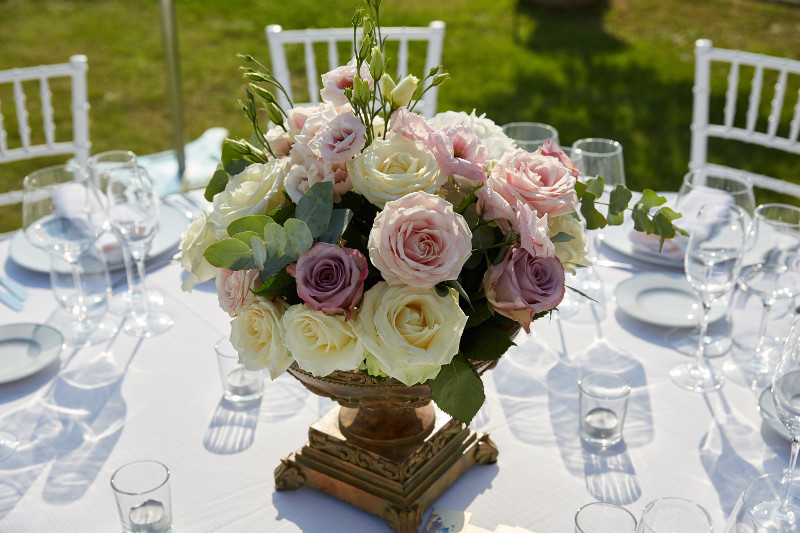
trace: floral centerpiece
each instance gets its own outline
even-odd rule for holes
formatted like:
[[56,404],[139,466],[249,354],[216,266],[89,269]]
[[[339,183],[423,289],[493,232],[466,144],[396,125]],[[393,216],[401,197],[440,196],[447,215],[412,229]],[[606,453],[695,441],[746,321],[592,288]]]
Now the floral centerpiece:
[[[322,76],[321,104],[309,107],[279,108],[274,91],[285,91],[265,67],[248,55],[243,72],[249,84],[242,107],[255,129],[252,141],[226,139],[221,164],[205,191],[214,208],[194,220],[181,242],[181,263],[188,272],[182,287],[189,292],[195,284],[215,278],[220,305],[231,317],[231,341],[248,370],[267,369],[273,380],[293,364],[317,377],[348,370],[412,385],[426,382],[438,407],[468,424],[484,401],[483,383],[474,363],[498,359],[513,343],[511,334],[520,328],[529,333],[534,321],[557,309],[568,287],[564,276],[587,264],[585,230],[620,223],[632,196],[623,185],[611,190],[605,215],[594,206],[604,191],[602,178],[579,182],[579,170],[554,142],[532,153],[517,148],[496,124],[481,114],[447,111],[428,120],[413,111],[424,92],[449,78],[443,67],[434,68],[421,79],[411,75],[396,81],[387,71],[378,13],[381,0],[371,0],[353,16],[355,58]],[[638,230],[666,239],[675,236],[674,214],[653,191],[649,191],[630,209]],[[273,127],[261,127],[265,114]],[[360,43],[355,40],[356,29],[363,31]]]

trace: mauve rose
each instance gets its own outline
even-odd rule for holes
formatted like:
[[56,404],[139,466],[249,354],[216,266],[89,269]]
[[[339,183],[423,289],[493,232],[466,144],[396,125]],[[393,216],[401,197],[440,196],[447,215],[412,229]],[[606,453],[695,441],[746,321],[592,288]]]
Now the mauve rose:
[[220,268],[217,273],[216,280],[217,294],[220,307],[232,317],[237,316],[241,309],[252,303],[255,296],[251,289],[253,289],[260,285],[259,272],[257,269],[233,271],[224,268]]
[[516,210],[517,200],[522,200],[539,214],[547,214],[552,217],[573,212],[577,204],[577,196],[574,189],[576,179],[568,168],[555,158],[521,150],[517,150],[503,156],[493,168],[483,187],[476,191],[478,213],[486,220],[501,220],[501,226],[514,222]]
[[417,113],[410,111],[404,107],[396,110],[392,115],[390,121],[390,130],[384,138],[389,139],[393,136],[398,134],[414,141],[420,141],[427,145],[430,134],[435,132],[434,129],[423,116]]
[[309,142],[308,146],[316,155],[329,164],[340,164],[344,163],[360,152],[365,145],[365,138],[366,126],[351,112],[344,112],[339,114],[332,120],[321,127]]
[[290,264],[286,271],[296,279],[298,296],[313,310],[344,314],[349,319],[355,306],[362,298],[364,281],[368,274],[368,264],[366,258],[357,250],[326,243],[320,241],[301,255],[296,264]]
[[516,219],[513,227],[520,235],[520,245],[532,255],[539,257],[553,257],[555,254],[555,247],[549,236],[549,230],[548,215],[546,214],[540,218],[525,202],[517,201]]
[[[352,58],[346,65],[338,67],[322,75],[323,89],[319,92],[323,101],[332,103],[337,106],[341,106],[349,103],[347,99],[344,95],[344,89],[347,87],[353,88],[353,81],[356,74],[356,59]],[[370,75],[368,62],[363,62],[360,71],[360,78],[368,82],[370,89],[374,87],[374,81]]]
[[544,143],[541,149],[542,155],[548,156],[556,158],[570,170],[573,176],[577,179],[580,173],[578,169],[556,142],[548,139]]
[[489,267],[484,275],[483,284],[486,296],[493,309],[497,312],[516,321],[529,333],[531,323],[535,314],[551,310],[559,304],[564,296],[565,286],[564,282],[565,278],[564,269],[560,261],[554,257],[534,257],[517,243],[507,251],[501,263]]
[[456,126],[446,126],[437,132],[429,135],[428,143],[441,168],[448,176],[457,175],[475,181],[481,182],[485,180],[484,165],[486,161],[487,150],[481,144],[477,136],[469,127],[462,125]]
[[368,244],[370,258],[374,266],[380,270],[385,280],[392,285],[402,284],[418,287],[430,288],[440,282],[457,278],[464,264],[471,254],[471,233],[463,217],[453,211],[452,204],[438,196],[419,191],[386,203],[384,208],[376,217],[370,232]]

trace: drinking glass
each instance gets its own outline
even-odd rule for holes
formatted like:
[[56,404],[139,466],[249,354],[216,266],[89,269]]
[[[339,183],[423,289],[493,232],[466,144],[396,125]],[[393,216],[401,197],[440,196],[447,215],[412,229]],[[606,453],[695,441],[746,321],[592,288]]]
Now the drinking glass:
[[[103,322],[112,292],[109,273],[104,255],[97,247],[92,247],[81,254],[75,263],[68,263],[62,258],[54,255],[50,255],[50,277],[51,287],[59,304],[67,313],[70,319],[70,323],[61,328],[64,333],[65,344],[74,347],[80,347],[107,340],[116,333],[117,329],[113,324]],[[77,268],[78,276],[74,277],[74,268]]]
[[796,509],[800,508],[800,479],[791,479],[783,473],[771,473],[759,477],[750,481],[740,496],[727,522],[724,533],[784,533],[797,531],[796,512],[785,515],[774,512],[776,502],[781,500],[788,491],[789,501],[789,508]]
[[[137,164],[137,155],[131,151],[123,150],[113,150],[96,154],[89,159],[89,166],[92,176],[99,191],[104,192],[107,188],[109,178],[115,171]],[[133,301],[137,294],[132,290],[135,280],[134,262],[128,249],[122,245],[122,256],[124,263],[127,281],[127,288],[122,294],[122,301],[125,311],[129,311],[135,305]],[[157,290],[150,288],[145,292],[151,309],[162,305],[164,301],[163,295]]]
[[[705,170],[697,170],[688,172],[684,177],[673,208],[683,216],[676,223],[690,233],[700,207],[707,203],[730,203],[738,205],[744,209],[748,216],[747,222],[751,222],[755,209],[755,200],[752,183],[736,175],[712,174]],[[675,330],[668,337],[668,343],[676,350],[687,355],[694,355],[699,341],[699,326],[689,335],[682,329]],[[729,334],[707,332],[704,340],[706,357],[715,357],[727,353],[731,345],[731,338]],[[676,237],[680,241],[683,237]]]
[[137,267],[131,288],[133,294],[131,310],[123,327],[125,332],[136,337],[148,337],[162,333],[170,328],[175,321],[165,312],[153,312],[146,296],[145,274],[145,259],[158,228],[159,217],[158,210],[158,201],[149,177],[144,169],[135,164],[118,166],[109,173],[106,189],[109,223],[122,244],[130,253]]
[[572,145],[572,153],[580,158],[579,168],[582,174],[588,177],[602,177],[606,187],[612,188],[617,184],[626,185],[622,145],[618,141],[602,138],[585,138],[575,141]]
[[655,500],[647,504],[636,529],[636,533],[712,533],[713,529],[711,517],[703,507],[691,501],[680,498],[668,497]]
[[709,314],[712,304],[732,289],[739,271],[739,265],[744,247],[746,231],[745,225],[746,213],[741,207],[733,204],[712,203],[701,206],[685,251],[684,262],[685,272],[688,282],[697,293],[701,301],[702,309],[699,338],[696,355],[696,361],[676,366],[670,370],[670,376],[678,386],[694,392],[705,392],[720,388],[724,382],[724,374],[716,370],[708,364],[705,358],[705,344],[704,339],[708,328]]
[[538,149],[548,140],[554,141],[560,145],[558,131],[553,127],[547,124],[536,122],[513,122],[502,126],[503,131],[507,136],[513,140],[518,147],[529,152],[534,152]]
[[791,436],[791,451],[790,460],[783,491],[776,497],[761,505],[761,516],[785,517],[795,524],[800,523],[800,508],[792,493],[792,487],[795,486],[794,472],[800,446],[800,318],[793,325],[783,349],[772,379],[772,393],[777,416],[788,430]]
[[735,341],[737,345],[752,354],[752,358],[744,365],[761,373],[771,373],[774,362],[781,347],[781,343],[767,337],[766,332],[771,310],[776,303],[784,302],[789,306],[798,291],[798,272],[797,263],[800,256],[800,208],[790,205],[773,203],[758,206],[755,211],[755,216],[748,237],[748,243],[743,258],[739,279],[740,288],[747,293],[753,294],[761,299],[762,310],[757,337],[754,345],[749,342],[747,333],[736,336]]
[[575,516],[575,533],[633,533],[636,526],[636,521],[634,516],[625,508],[615,504],[603,502],[593,502],[581,507]]

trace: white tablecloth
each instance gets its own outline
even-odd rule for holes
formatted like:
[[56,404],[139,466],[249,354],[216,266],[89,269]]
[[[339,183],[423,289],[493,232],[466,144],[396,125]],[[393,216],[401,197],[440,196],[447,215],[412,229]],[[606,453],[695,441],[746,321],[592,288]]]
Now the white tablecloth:
[[[105,532],[121,530],[109,479],[115,468],[135,459],[156,459],[170,467],[174,532],[389,532],[384,520],[310,489],[276,493],[272,474],[281,459],[305,443],[308,425],[333,405],[313,395],[287,374],[267,384],[264,400],[241,410],[223,401],[213,344],[228,331],[228,317],[218,308],[212,284],[204,284],[190,294],[180,292],[181,270],[176,264],[152,272],[147,281],[167,298],[163,307],[176,321],[169,333],[141,340],[121,333],[110,342],[82,350],[62,352],[59,363],[21,381],[0,385],[0,428],[15,432],[22,443],[14,456],[0,464],[0,532]],[[497,464],[473,467],[435,505],[472,512],[472,523],[492,531],[499,524],[519,525],[539,533],[571,532],[575,510],[596,499],[622,504],[638,517],[646,503],[661,496],[683,496],[707,508],[719,532],[746,482],[762,473],[779,471],[788,463],[789,443],[764,424],[756,408],[758,391],[751,391],[735,372],[721,391],[702,395],[681,390],[670,381],[667,370],[688,358],[666,347],[666,329],[637,322],[617,309],[612,297],[614,285],[633,274],[619,269],[597,268],[607,295],[601,304],[588,305],[574,318],[536,321],[533,335],[517,337],[517,346],[484,378],[487,401],[472,427],[489,433],[501,452]],[[589,368],[623,372],[634,385],[622,443],[604,451],[580,444],[577,422],[577,378]],[[0,243],[0,273],[24,283],[32,294],[21,313],[0,305],[0,324],[50,321],[59,312],[46,276],[23,270],[9,258],[9,240]]]

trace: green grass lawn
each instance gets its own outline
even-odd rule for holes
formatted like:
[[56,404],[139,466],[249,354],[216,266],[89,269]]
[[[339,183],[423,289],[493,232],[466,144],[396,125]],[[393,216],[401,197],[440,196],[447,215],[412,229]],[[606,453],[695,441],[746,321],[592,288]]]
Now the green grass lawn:
[[[613,0],[607,4],[579,11],[558,11],[511,0],[395,0],[383,0],[384,25],[424,25],[437,18],[447,23],[443,61],[453,77],[439,91],[439,110],[479,110],[500,124],[513,121],[539,121],[555,125],[565,146],[582,137],[595,136],[615,138],[623,144],[629,187],[676,190],[688,165],[695,39],[710,38],[715,45],[787,57],[800,58],[800,7],[752,0]],[[143,154],[171,148],[171,134],[157,2],[110,0],[0,0],[0,69],[66,61],[72,53],[88,55],[93,152],[124,148]],[[276,22],[286,28],[347,26],[357,1],[323,2],[316,0],[222,2],[218,1],[174,0],[178,27],[187,141],[213,126],[225,126],[236,137],[249,137],[249,126],[235,103],[244,94],[236,52],[248,53],[270,63],[263,26]],[[711,159],[800,182],[800,158],[742,146],[726,149],[712,145]],[[0,191],[19,189],[25,172],[44,165],[42,161],[7,164],[0,167]],[[0,231],[19,226],[18,210],[10,208],[0,214]],[[797,100],[797,87],[787,94],[787,116]],[[8,115],[10,97],[0,92],[0,108]],[[6,125],[13,137],[14,120],[6,118]],[[715,83],[725,83],[721,71]],[[29,96],[32,107],[39,101]]]

